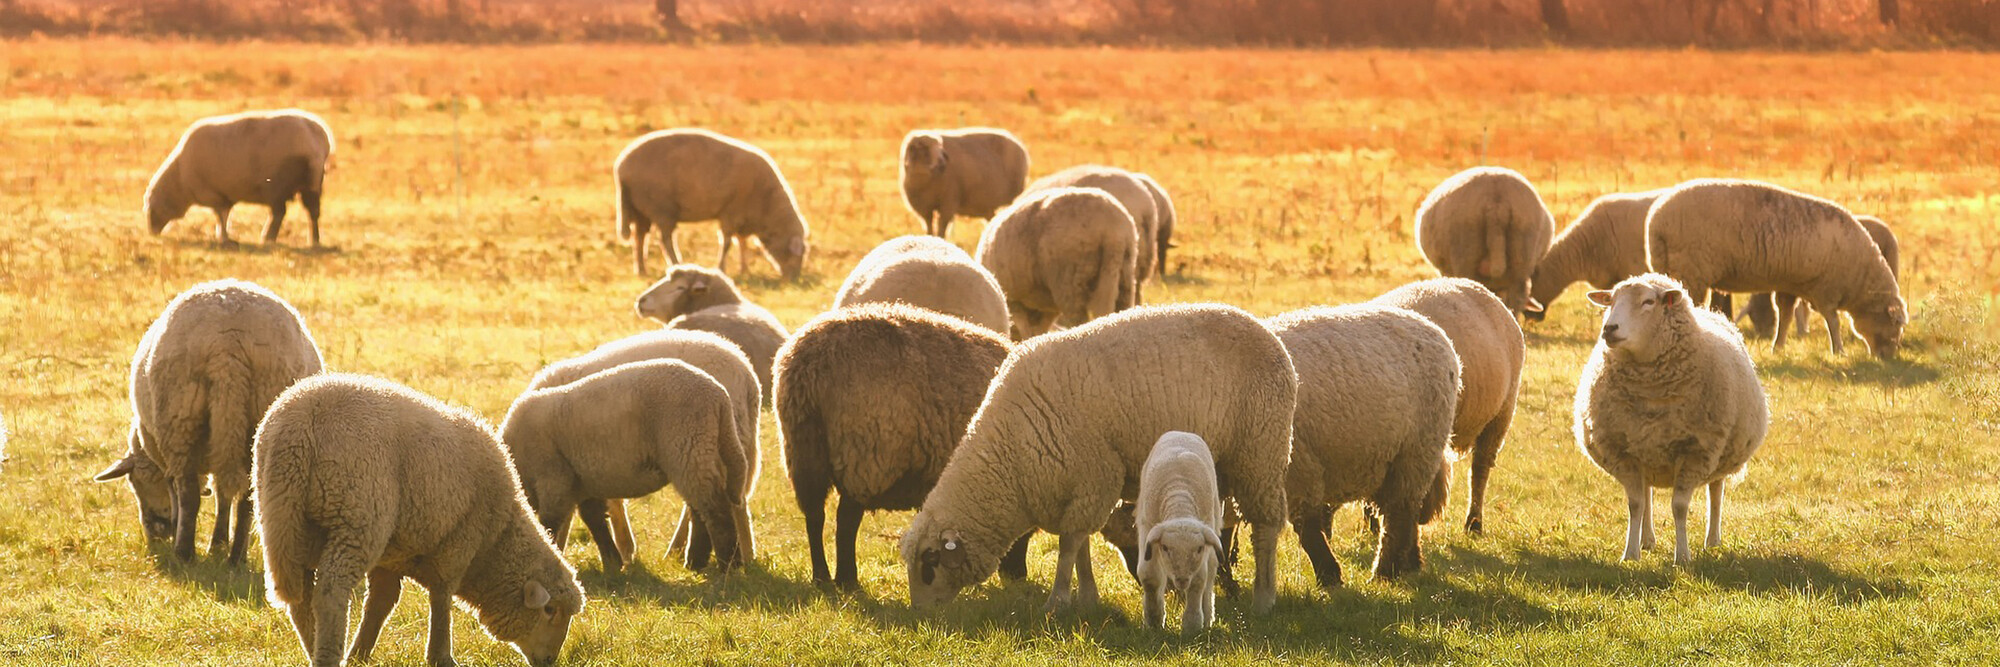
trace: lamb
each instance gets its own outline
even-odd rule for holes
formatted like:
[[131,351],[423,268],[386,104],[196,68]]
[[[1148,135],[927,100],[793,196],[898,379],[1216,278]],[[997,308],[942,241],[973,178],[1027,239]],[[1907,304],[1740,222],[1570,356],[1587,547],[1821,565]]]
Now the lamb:
[[[529,391],[567,384],[626,363],[658,359],[678,359],[698,368],[720,382],[730,396],[737,429],[737,440],[750,467],[744,497],[753,495],[761,460],[758,444],[758,409],[761,391],[753,367],[737,346],[720,336],[704,331],[666,329],[639,334],[605,344],[582,356],[548,365],[528,384]],[[617,559],[600,554],[608,570],[616,571],[623,562],[633,561],[637,551],[623,499],[608,499],[600,510],[595,500],[584,503],[581,511],[587,514],[608,513]],[[705,526],[700,525],[695,514],[684,509],[669,546],[668,554],[686,556],[692,546],[694,563],[705,563],[710,548]],[[560,535],[557,542],[565,542],[567,535]]]
[[1597,289],[1607,289],[1625,279],[1648,271],[1645,243],[1645,222],[1650,205],[1668,190],[1663,189],[1636,193],[1617,193],[1602,196],[1591,202],[1572,224],[1557,235],[1534,269],[1530,282],[1530,301],[1541,307],[1523,312],[1531,320],[1542,320],[1546,310],[1573,282],[1582,281]]
[[769,311],[746,301],[731,280],[720,271],[689,264],[674,266],[663,279],[654,283],[637,298],[634,308],[640,317],[653,319],[670,329],[707,331],[720,335],[740,348],[753,364],[761,390],[761,403],[768,404],[771,399],[771,364],[774,356],[787,337],[786,329]]
[[[861,519],[868,510],[912,510],[920,507],[961,438],[1010,347],[1005,337],[956,318],[901,304],[867,304],[831,310],[799,329],[778,354],[774,408],[783,439],[786,469],[805,522],[815,581],[850,589],[858,589],[855,541]],[[828,573],[823,536],[828,489],[839,490],[835,530],[836,572]],[[1003,569],[1025,578],[1025,549]]]
[[1548,249],[1554,230],[1554,220],[1533,186],[1518,172],[1500,167],[1477,167],[1460,172],[1441,183],[1425,198],[1415,216],[1415,235],[1424,257],[1444,276],[1472,278],[1499,296],[1511,313],[1542,309],[1528,297],[1527,284],[1537,263]]
[[901,146],[900,177],[906,204],[923,222],[926,234],[947,238],[951,222],[959,215],[988,219],[1024,192],[1030,160],[1027,150],[1021,141],[1005,130],[980,126],[952,130],[915,130],[906,135]]
[[[650,229],[659,227],[661,246],[670,263],[682,262],[672,233],[679,222],[717,220],[720,249],[716,268],[724,270],[731,241],[754,235],[785,281],[797,282],[809,248],[807,223],[802,218],[791,189],[768,153],[750,144],[703,129],[677,129],[652,132],[631,142],[619,156],[614,168],[620,211],[618,218],[619,238],[633,242],[635,271],[645,276],[645,241]],[[745,245],[738,274],[747,273],[749,248]]]
[[312,665],[340,665],[350,597],[365,575],[369,590],[348,661],[365,662],[399,597],[402,578],[408,577],[430,590],[429,638],[426,655],[429,664],[452,664],[450,614],[454,596],[472,607],[490,637],[511,643],[533,665],[553,664],[586,597],[572,570],[533,521],[517,477],[488,424],[469,410],[453,407],[393,382],[359,375],[325,374],[299,381],[276,400],[256,431],[255,473],[269,602],[286,610]]
[[1170,588],[1180,595],[1184,604],[1182,624],[1184,634],[1206,629],[1214,622],[1214,577],[1224,550],[1217,530],[1222,526],[1223,508],[1218,493],[1215,465],[1207,443],[1195,434],[1171,430],[1158,438],[1141,471],[1134,529],[1145,538],[1136,573],[1145,593],[1143,606],[1146,626],[1164,628],[1164,592]]
[[322,370],[322,356],[298,312],[280,297],[257,284],[231,279],[197,284],[175,298],[144,335],[133,358],[130,395],[134,416],[127,433],[127,455],[94,477],[101,482],[125,477],[131,485],[148,539],[173,539],[175,557],[191,561],[205,477],[211,477],[217,505],[210,553],[227,552],[230,565],[241,565],[247,548],[251,517],[252,442],[257,421],[288,386]]
[[1769,423],[1767,399],[1740,333],[1727,317],[1696,307],[1681,284],[1660,274],[1646,274],[1622,282],[1612,290],[1590,292],[1591,302],[1608,307],[1600,338],[1582,372],[1574,405],[1574,432],[1580,449],[1624,487],[1629,515],[1624,560],[1635,560],[1652,545],[1651,488],[1671,488],[1676,535],[1675,562],[1690,561],[1686,521],[1694,489],[1706,484],[1709,510],[1706,547],[1719,546],[1725,482],[1742,478],[1746,463],[1765,438]]
[[1045,333],[1055,324],[1073,328],[1091,319],[1130,308],[1135,302],[1135,263],[1138,250],[1137,235],[1129,215],[1116,199],[1098,189],[1054,188],[1025,195],[984,230],[975,257],[996,279],[1006,297],[1013,336],[1017,341]]
[[[1760,293],[1750,295],[1742,312],[1736,314],[1735,319],[1740,320],[1747,317],[1753,325],[1753,329],[1760,338],[1774,336],[1777,317],[1776,307],[1780,304],[1787,308],[1798,307],[1792,319],[1796,322],[1796,333],[1801,336],[1807,333],[1809,312],[1802,306],[1795,306],[1798,297],[1788,294],[1777,294]],[[1900,281],[1899,244],[1894,234],[1884,222],[1875,216],[1857,215],[1853,218],[1867,231],[1894,276]]]
[[1135,283],[1133,304],[1143,303],[1143,285],[1153,275],[1157,252],[1159,221],[1154,188],[1135,174],[1118,168],[1098,165],[1078,165],[1036,180],[1028,186],[1027,192],[1033,193],[1060,187],[1095,188],[1109,194],[1123,206],[1132,221],[1138,243],[1134,277]]
[[834,300],[837,308],[872,302],[900,302],[957,317],[1006,335],[1009,324],[1006,300],[995,277],[961,249],[945,240],[929,236],[902,236],[883,243],[863,258],[843,284]]
[[1275,602],[1276,546],[1286,515],[1284,478],[1299,380],[1281,342],[1255,318],[1235,307],[1207,304],[1141,307],[1021,344],[1010,353],[958,446],[900,543],[914,607],[937,606],[992,574],[1001,555],[1020,536],[1037,527],[1059,535],[1060,553],[1049,608],[1068,605],[1072,570],[1077,577],[1079,601],[1088,607],[1097,601],[1087,548],[1091,533],[1100,530],[1118,499],[1137,499],[1139,473],[1158,435],[1172,429],[1202,434],[1213,450],[1221,497],[1233,500],[1252,527],[1257,569],[1251,608],[1267,613]]
[[1444,330],[1414,311],[1377,304],[1317,307],[1286,313],[1266,321],[1289,352],[1301,380],[1293,429],[1295,441],[1285,483],[1292,524],[1323,588],[1339,587],[1342,573],[1325,540],[1333,513],[1348,502],[1367,501],[1381,517],[1381,529],[1373,571],[1378,578],[1391,579],[1422,567],[1418,525],[1432,521],[1444,506],[1450,477],[1443,466],[1461,391],[1459,358]]
[[330,133],[322,118],[300,109],[280,109],[207,117],[192,123],[148,184],[144,206],[151,234],[159,235],[171,221],[182,218],[193,204],[210,208],[217,217],[216,239],[225,246],[235,245],[228,232],[231,209],[243,201],[268,206],[272,212],[262,240],[266,245],[276,242],[290,200],[296,195],[309,215],[312,248],[320,248],[319,221],[324,178],[333,150]]
[[[1843,208],[1832,202],[1763,182],[1726,179],[1698,179],[1684,183],[1657,201],[1649,211],[1647,248],[1651,270],[1678,279],[1698,304],[1712,290],[1741,293],[1770,291],[1797,295],[1825,316],[1833,354],[1843,353],[1838,311],[1849,313],[1854,331],[1879,359],[1895,358],[1908,317],[1896,276],[1865,229]],[[1773,349],[1783,347],[1793,312],[1781,309]]]
[[[559,548],[565,544],[570,519],[585,501],[640,497],[673,485],[708,532],[723,570],[755,559],[747,501],[750,465],[738,440],[738,426],[728,391],[709,374],[679,360],[656,359],[620,365],[565,385],[525,392],[513,403],[501,427],[501,438],[516,469],[530,505]],[[623,566],[605,515],[592,509],[583,515],[610,572]],[[687,565],[696,568],[706,565],[691,557]]]
[[1136,172],[1132,175],[1146,185],[1152,196],[1156,213],[1157,223],[1155,248],[1157,253],[1156,272],[1163,279],[1168,270],[1168,249],[1175,246],[1171,241],[1177,216],[1172,200],[1161,185],[1149,175]]
[[[1371,301],[1376,304],[1401,307],[1424,316],[1444,331],[1460,360],[1460,388],[1452,429],[1451,447],[1457,454],[1472,454],[1468,510],[1464,526],[1469,533],[1483,533],[1483,512],[1487,483],[1514,416],[1526,352],[1524,337],[1519,324],[1501,301],[1477,283],[1461,278],[1443,278],[1415,282],[1395,289]],[[1438,492],[1447,492],[1452,471],[1449,458],[1439,471]]]

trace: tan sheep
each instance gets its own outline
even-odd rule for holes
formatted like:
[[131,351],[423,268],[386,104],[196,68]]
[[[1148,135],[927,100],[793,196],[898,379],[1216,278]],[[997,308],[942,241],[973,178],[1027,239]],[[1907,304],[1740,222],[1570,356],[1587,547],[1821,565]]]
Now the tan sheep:
[[1062,187],[1095,188],[1109,194],[1123,206],[1132,221],[1138,243],[1135,263],[1133,304],[1143,303],[1143,286],[1152,277],[1157,257],[1158,232],[1160,225],[1155,188],[1137,174],[1113,167],[1098,165],[1078,165],[1036,180],[1028,186],[1027,193],[1033,193]]
[[928,236],[902,236],[883,243],[864,257],[846,279],[835,298],[835,308],[875,302],[899,302],[960,318],[1006,335],[1009,325],[1006,301],[995,278],[960,248],[940,238]]
[[989,219],[1024,192],[1030,160],[1027,150],[1021,141],[1005,130],[980,126],[949,130],[917,130],[906,134],[901,148],[900,177],[906,204],[923,222],[926,234],[947,238],[951,222],[959,215]]
[[1541,320],[1547,308],[1574,282],[1582,281],[1597,289],[1608,289],[1622,280],[1648,271],[1645,243],[1645,218],[1653,202],[1668,190],[1603,195],[1591,202],[1572,224],[1559,233],[1535,267],[1530,282],[1530,302],[1540,307],[1524,311],[1529,320]]
[[319,221],[324,178],[333,149],[330,133],[324,121],[314,114],[298,109],[264,110],[204,118],[191,125],[148,184],[144,208],[152,235],[159,235],[169,223],[184,216],[192,204],[212,208],[217,218],[216,238],[224,245],[233,245],[228,232],[231,209],[243,202],[268,206],[272,213],[263,238],[265,244],[276,242],[290,200],[296,195],[309,215],[312,248],[320,247]]
[[[1777,319],[1777,303],[1786,308],[1795,308],[1792,319],[1796,324],[1796,334],[1802,336],[1808,334],[1810,310],[1808,306],[1799,303],[1796,296],[1788,294],[1757,293],[1749,296],[1742,312],[1736,314],[1737,321],[1748,317],[1759,339],[1774,336]],[[1890,268],[1891,273],[1900,281],[1899,244],[1894,234],[1882,220],[1873,216],[1857,215],[1853,218],[1866,230]]]
[[1155,237],[1155,247],[1157,255],[1155,274],[1163,278],[1169,270],[1168,261],[1168,250],[1173,247],[1172,238],[1177,218],[1177,213],[1172,201],[1162,186],[1149,175],[1142,173],[1134,173],[1148,188],[1154,199],[1154,205],[1158,222]]
[[1511,313],[1541,308],[1530,301],[1526,286],[1538,261],[1547,250],[1554,231],[1554,220],[1533,186],[1519,172],[1499,167],[1474,167],[1450,177],[1429,193],[1415,215],[1415,235],[1424,257],[1444,276],[1472,278],[1500,297]]
[[[767,152],[745,142],[699,128],[656,131],[636,139],[621,152],[614,168],[620,209],[618,224],[619,238],[633,241],[635,272],[644,276],[645,239],[651,228],[659,228],[661,245],[670,263],[682,262],[673,235],[678,222],[718,220],[720,250],[716,268],[724,270],[731,243],[754,235],[785,281],[797,281],[808,251],[808,228],[800,213],[791,189]],[[747,272],[749,248],[744,246],[739,273]]]
[[1006,297],[1014,340],[1023,340],[1049,331],[1052,326],[1075,327],[1091,319],[1127,309],[1134,304],[1137,237],[1129,216],[1115,198],[1095,188],[1056,188],[1029,193],[1003,212],[983,233],[975,257],[996,279]]
[[640,317],[652,319],[671,329],[707,331],[720,335],[742,350],[756,371],[763,404],[769,404],[772,389],[771,370],[773,357],[788,335],[783,325],[768,310],[746,301],[731,280],[721,272],[696,265],[684,264],[672,267],[666,276],[652,285],[636,299],[635,310]]

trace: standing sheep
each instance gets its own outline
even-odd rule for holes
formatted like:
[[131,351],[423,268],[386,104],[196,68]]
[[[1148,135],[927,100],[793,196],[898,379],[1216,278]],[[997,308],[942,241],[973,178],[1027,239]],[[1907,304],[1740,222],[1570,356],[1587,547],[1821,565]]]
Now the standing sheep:
[[[1406,284],[1375,299],[1372,303],[1405,308],[1424,316],[1445,332],[1459,358],[1461,387],[1453,420],[1451,446],[1456,453],[1472,455],[1466,531],[1483,534],[1483,510],[1488,480],[1513,419],[1526,352],[1523,333],[1513,315],[1492,293],[1468,279],[1442,278]],[[1449,458],[1440,469],[1439,493],[1448,491],[1451,468]]]
[[320,248],[319,221],[324,178],[333,150],[330,133],[324,121],[312,113],[297,109],[265,110],[204,118],[191,125],[149,182],[144,205],[150,232],[158,236],[169,223],[184,216],[192,204],[211,208],[217,217],[216,239],[224,245],[234,245],[228,231],[231,209],[238,203],[247,202],[268,206],[272,212],[262,240],[268,245],[276,241],[290,200],[296,195],[309,215],[312,248]]
[[[833,310],[802,326],[780,351],[776,365],[777,386],[774,407],[783,439],[786,469],[804,519],[815,581],[850,589],[858,588],[855,540],[862,517],[867,510],[914,510],[922,504],[964,433],[1010,347],[1005,337],[958,319],[900,304],[869,304]],[[836,571],[829,573],[823,543],[828,489],[839,490],[835,529]],[[1016,574],[1025,577],[1024,559]]]
[[277,399],[257,430],[255,474],[269,601],[287,611],[312,665],[340,665],[350,597],[365,575],[369,590],[348,661],[366,662],[385,621],[399,600],[401,579],[408,577],[429,590],[429,637],[425,656],[431,665],[451,664],[451,604],[455,596],[472,608],[491,637],[511,643],[534,666],[555,663],[573,618],[586,602],[574,572],[531,519],[518,479],[487,423],[472,413],[387,381],[358,375],[328,374],[300,381]]
[[1206,443],[1197,435],[1172,430],[1158,438],[1141,471],[1134,530],[1145,539],[1135,572],[1144,592],[1144,620],[1147,627],[1164,628],[1164,594],[1168,588],[1177,592],[1184,603],[1182,631],[1190,634],[1207,628],[1214,622],[1214,578],[1224,552],[1218,532],[1224,521],[1214,461]]
[[1136,231],[1122,204],[1099,189],[1056,188],[1027,194],[985,228],[976,252],[977,261],[994,276],[1006,296],[1014,340],[1023,340],[1047,332],[1055,324],[1072,328],[1092,319],[1130,308],[1135,302]]
[[1625,279],[1648,271],[1645,243],[1645,224],[1648,211],[1653,202],[1668,191],[1663,189],[1637,193],[1616,193],[1602,196],[1591,202],[1572,224],[1557,235],[1534,269],[1530,283],[1530,300],[1541,308],[1524,311],[1529,320],[1542,320],[1547,309],[1573,282],[1582,281],[1597,289],[1607,289]]
[[906,204],[923,222],[926,234],[947,238],[952,220],[959,215],[989,219],[1023,192],[1030,162],[1027,150],[1020,140],[1003,129],[970,127],[953,130],[917,130],[906,134],[901,147],[900,176]]
[[[1737,321],[1748,317],[1758,338],[1772,337],[1775,333],[1778,306],[1795,309],[1793,319],[1796,323],[1796,335],[1805,336],[1808,331],[1809,308],[1799,304],[1796,295],[1759,293],[1750,295],[1742,312],[1736,314]],[[1885,223],[1875,216],[1857,215],[1853,218],[1864,228],[1876,245],[1892,274],[1900,281],[1899,244],[1894,234]]]
[[1538,261],[1548,249],[1554,230],[1554,220],[1533,186],[1519,172],[1499,167],[1474,167],[1450,177],[1430,192],[1415,215],[1415,232],[1422,255],[1444,276],[1471,278],[1498,295],[1511,313],[1542,309],[1529,299],[1526,286]]
[[[133,358],[130,396],[134,417],[127,433],[128,455],[94,477],[99,482],[125,477],[131,484],[148,538],[165,539],[170,528],[176,558],[191,560],[205,477],[211,477],[218,506],[210,553],[228,552],[230,565],[241,565],[247,547],[252,505],[250,496],[252,440],[258,419],[288,386],[323,369],[321,355],[308,329],[293,306],[262,286],[231,279],[198,284],[176,297],[146,332]],[[231,532],[232,506],[236,522]]]
[[1009,324],[1006,300],[995,278],[960,248],[940,238],[928,236],[904,236],[887,241],[867,254],[849,275],[835,298],[835,308],[875,302],[900,302],[957,317],[1006,335]]
[[1175,246],[1171,241],[1177,218],[1177,214],[1172,201],[1162,186],[1148,174],[1134,172],[1133,176],[1139,179],[1148,189],[1153,198],[1157,221],[1154,246],[1157,254],[1156,268],[1155,273],[1163,278],[1169,270],[1168,261],[1168,249]]
[[[786,281],[797,281],[806,257],[808,231],[790,187],[766,152],[748,143],[699,128],[656,131],[632,141],[619,156],[614,167],[620,211],[618,219],[619,238],[633,242],[635,271],[644,276],[645,239],[651,228],[659,227],[661,245],[670,263],[682,262],[672,233],[679,222],[717,220],[720,249],[716,268],[725,269],[731,241],[754,235]],[[744,246],[738,274],[748,272],[748,246]]]
[[1087,548],[1091,533],[1100,530],[1118,499],[1136,500],[1140,471],[1159,434],[1174,430],[1203,434],[1213,451],[1221,497],[1232,498],[1252,527],[1257,569],[1251,608],[1267,613],[1275,603],[1276,546],[1286,515],[1284,479],[1299,379],[1281,342],[1249,313],[1221,304],[1139,308],[1021,344],[1008,356],[965,435],[900,543],[914,607],[939,605],[992,574],[1002,554],[1022,535],[1037,527],[1059,535],[1059,558],[1049,608],[1068,605],[1072,571],[1077,576],[1079,601],[1088,607],[1097,601]]
[[771,369],[773,356],[788,336],[785,328],[768,310],[746,301],[730,279],[720,271],[689,264],[674,266],[664,278],[654,283],[637,298],[634,308],[640,317],[653,319],[670,329],[707,331],[720,335],[740,348],[753,365],[761,388],[761,403],[768,404],[772,396]]
[[1133,301],[1135,305],[1143,302],[1143,286],[1152,277],[1157,256],[1157,237],[1160,224],[1155,188],[1136,174],[1118,168],[1098,165],[1078,165],[1036,180],[1028,186],[1027,192],[1031,193],[1065,187],[1098,189],[1112,196],[1123,206],[1132,221],[1138,242],[1134,278],[1135,284]]
[[[1677,279],[1699,304],[1712,289],[1735,293],[1780,292],[1797,295],[1825,316],[1833,354],[1843,353],[1838,312],[1848,312],[1855,332],[1879,359],[1895,357],[1907,317],[1896,276],[1867,231],[1844,209],[1832,202],[1762,182],[1725,179],[1699,179],[1687,182],[1660,198],[1650,210],[1647,225],[1650,269]],[[1783,346],[1794,312],[1781,309],[1773,349]]]
[[1690,561],[1686,522],[1691,496],[1698,486],[1708,487],[1709,515],[1706,548],[1719,546],[1724,483],[1741,477],[1746,463],[1765,438],[1769,422],[1766,398],[1741,335],[1727,317],[1696,307],[1680,284],[1660,274],[1646,274],[1620,283],[1614,290],[1590,292],[1591,302],[1608,307],[1600,338],[1582,372],[1575,401],[1575,434],[1580,449],[1624,487],[1629,517],[1624,560],[1635,560],[1652,545],[1651,488],[1671,488],[1676,535],[1675,562]]

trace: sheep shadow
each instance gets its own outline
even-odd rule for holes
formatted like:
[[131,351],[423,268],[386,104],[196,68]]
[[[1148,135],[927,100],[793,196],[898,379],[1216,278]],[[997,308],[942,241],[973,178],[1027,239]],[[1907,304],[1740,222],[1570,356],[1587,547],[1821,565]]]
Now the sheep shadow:
[[194,560],[187,562],[180,561],[173,555],[171,542],[149,544],[148,550],[158,571],[164,576],[190,588],[200,590],[224,604],[262,605],[266,597],[262,570],[253,568],[249,558],[243,565],[232,566],[221,556],[211,557],[204,551],[198,551]]
[[[1835,359],[1816,356],[1804,357],[1788,356],[1759,359],[1759,372],[1765,377],[1795,380],[1835,379],[1857,384],[1870,385],[1888,389],[1920,386],[1934,383],[1942,378],[1942,374],[1935,366],[1907,360],[1909,356],[1886,361],[1864,354]],[[1849,355],[1856,354],[1849,349]]]
[[[814,585],[772,572],[761,562],[752,563],[724,574],[712,566],[695,573],[694,577],[663,577],[653,570],[652,561],[643,560],[627,565],[620,573],[608,573],[598,568],[578,570],[578,578],[592,597],[612,597],[662,606],[705,610],[747,606],[784,610],[799,609],[825,597],[829,594]],[[687,572],[679,563],[667,562],[658,566],[669,571]]]
[[1718,587],[1762,597],[1808,596],[1845,606],[1880,600],[1906,598],[1922,593],[1918,585],[1894,578],[1875,578],[1838,570],[1824,562],[1793,553],[1745,554],[1696,550],[1694,560],[1680,567],[1671,563],[1671,546],[1653,549],[1636,562],[1608,560],[1616,551],[1607,551],[1605,559],[1572,554],[1550,554],[1518,549],[1501,556],[1452,545],[1438,560],[1444,567],[1514,575],[1538,584],[1584,594],[1599,594],[1619,598],[1642,597],[1672,589],[1681,578],[1700,578]]
[[162,243],[181,249],[216,252],[239,255],[262,256],[288,255],[302,257],[337,256],[344,253],[343,247],[335,245],[324,245],[317,247],[288,245],[280,241],[267,244],[255,241],[246,242],[239,240],[226,244],[207,238],[163,237]]

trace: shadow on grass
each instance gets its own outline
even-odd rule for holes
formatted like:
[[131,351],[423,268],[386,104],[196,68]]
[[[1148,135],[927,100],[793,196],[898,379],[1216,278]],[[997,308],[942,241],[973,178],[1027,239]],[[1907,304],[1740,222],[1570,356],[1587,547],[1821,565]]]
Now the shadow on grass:
[[1900,359],[1884,361],[1850,348],[1845,356],[1834,360],[1821,357],[1783,357],[1758,359],[1759,372],[1766,377],[1800,380],[1811,379],[1826,379],[1891,388],[1917,386],[1936,382],[1942,375],[1938,369],[1928,364],[1909,361],[1915,351],[1906,351]]
[[787,610],[801,608],[830,595],[812,584],[772,572],[760,561],[724,574],[711,566],[699,572],[697,577],[667,579],[652,571],[653,567],[666,568],[677,573],[686,571],[680,564],[670,561],[642,560],[627,566],[621,573],[611,574],[597,568],[580,570],[577,576],[591,596],[606,595],[647,602],[667,607],[712,608],[748,605]]
[[334,245],[324,245],[317,247],[288,245],[281,241],[265,244],[258,241],[246,241],[238,240],[228,244],[221,243],[211,238],[191,238],[167,236],[162,238],[162,243],[184,249],[212,251],[246,255],[290,255],[303,257],[330,256],[343,254],[342,248]]
[[148,549],[158,570],[166,577],[212,595],[220,603],[262,606],[265,600],[263,571],[252,568],[249,562],[239,566],[230,567],[224,555],[209,556],[204,545],[198,550],[195,559],[190,562],[181,562],[172,555],[172,542],[158,542],[149,545]]
[[1579,592],[1628,598],[1643,596],[1673,588],[1678,577],[1692,577],[1706,580],[1719,587],[1763,597],[1808,596],[1841,605],[1853,605],[1877,600],[1906,598],[1920,593],[1919,586],[1905,581],[1840,571],[1821,561],[1790,553],[1751,555],[1731,553],[1711,554],[1697,548],[1693,562],[1677,567],[1671,563],[1671,535],[1633,564],[1570,554],[1545,554],[1521,549],[1501,557],[1453,545],[1433,561],[1433,565],[1455,571],[1506,572],[1539,584]]

